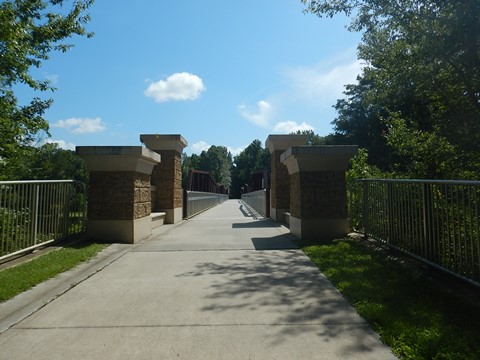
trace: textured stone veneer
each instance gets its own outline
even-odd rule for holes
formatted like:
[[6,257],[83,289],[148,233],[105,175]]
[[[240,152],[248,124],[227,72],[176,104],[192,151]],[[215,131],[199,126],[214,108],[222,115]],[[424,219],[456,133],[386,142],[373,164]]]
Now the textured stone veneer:
[[150,184],[150,176],[146,174],[131,172],[91,172],[88,196],[88,215],[89,219],[105,220],[127,220],[138,219],[150,215],[151,211]]
[[281,161],[287,168],[290,175],[290,231],[299,238],[307,239],[311,238],[320,239],[330,239],[346,235],[349,231],[345,172],[348,167],[349,159],[358,152],[356,146],[298,146],[287,149],[281,156]]
[[187,147],[187,142],[181,135],[175,134],[171,135],[159,134],[142,134],[139,139],[151,150],[161,155],[162,162],[154,167],[151,180],[152,185],[156,186],[155,211],[159,211],[166,212],[165,223],[176,223],[182,219],[183,194],[182,183],[181,155],[184,147]]
[[288,171],[286,167],[282,164],[280,160],[280,156],[285,150],[275,150],[271,155],[271,174],[272,172],[271,181],[271,207],[281,209],[288,209],[290,205],[290,181]]
[[157,150],[155,151],[161,155],[162,162],[154,167],[152,174],[152,185],[157,186],[156,199],[156,207],[160,209],[170,209],[182,207],[182,179],[181,158],[181,154],[174,150]]
[[160,155],[150,150],[140,146],[103,146],[97,147],[76,147],[77,154],[84,159],[90,174],[90,178],[88,194],[88,211],[87,234],[91,238],[105,241],[134,243],[151,235],[151,194],[150,175],[155,164],[160,161]]
[[269,135],[265,143],[266,147],[269,149],[271,160],[270,194],[270,215],[273,220],[284,223],[283,212],[289,212],[290,202],[290,180],[288,171],[281,161],[280,158],[283,152],[290,147],[298,145],[305,145],[308,139],[308,135]]
[[347,203],[345,173],[343,172],[328,171],[322,172],[317,171],[313,172],[299,172],[292,174],[290,186],[291,190],[291,199],[290,210],[291,216],[304,219],[316,219],[320,218],[324,219],[347,218]]

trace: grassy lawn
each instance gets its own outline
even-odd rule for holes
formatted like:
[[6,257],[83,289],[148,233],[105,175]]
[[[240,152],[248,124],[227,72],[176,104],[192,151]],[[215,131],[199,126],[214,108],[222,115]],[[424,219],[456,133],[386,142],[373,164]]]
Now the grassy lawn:
[[90,243],[81,243],[50,252],[32,260],[11,268],[0,271],[0,302],[7,300],[22,292],[27,290],[40,283],[61,273],[74,267],[80,263],[85,261],[91,258],[109,245],[104,244]]
[[327,244],[300,242],[302,249],[342,293],[364,319],[370,323],[372,327],[397,356],[404,359],[480,359],[480,305],[475,305],[463,298],[433,283],[418,272],[401,265],[386,252],[367,246],[365,241],[350,239],[341,239]]

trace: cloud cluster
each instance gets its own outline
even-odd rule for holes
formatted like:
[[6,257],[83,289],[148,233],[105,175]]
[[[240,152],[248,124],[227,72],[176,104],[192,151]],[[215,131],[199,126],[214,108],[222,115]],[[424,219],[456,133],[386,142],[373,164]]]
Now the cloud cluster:
[[271,124],[271,120],[273,113],[273,105],[269,102],[265,100],[261,100],[255,105],[257,105],[255,110],[253,110],[244,105],[238,106],[238,110],[241,116],[258,126],[264,128],[270,129],[277,133],[283,133],[287,134],[293,132],[307,130],[314,130],[313,126],[303,122],[300,124],[292,120],[279,122],[274,125]]
[[[206,142],[202,140],[195,143],[190,146],[192,153],[199,154],[203,151],[206,151],[212,146]],[[237,155],[247,147],[245,146],[240,147],[236,148],[233,148],[229,146],[226,146],[227,150],[233,155],[231,156],[235,156]]]
[[310,125],[305,122],[303,122],[300,124],[294,121],[283,121],[285,122],[280,122],[275,125],[273,131],[275,132],[287,134],[299,131],[314,130],[314,127]]
[[210,147],[212,145],[210,145],[204,141],[199,141],[191,145],[192,152],[195,153],[199,154],[200,153],[203,151],[207,151]]
[[57,144],[59,148],[61,148],[67,150],[75,150],[75,144],[71,143],[68,143],[63,140],[59,140],[47,139],[46,138],[45,143],[48,143]]
[[105,124],[102,122],[101,118],[97,117],[98,118],[71,118],[64,120],[59,120],[55,123],[51,125],[52,127],[63,128],[67,129],[70,132],[76,134],[87,134],[100,132],[105,130],[106,128]]
[[195,100],[200,97],[201,93],[206,90],[205,86],[202,79],[196,75],[185,72],[180,73],[175,73],[169,76],[165,80],[161,80],[157,82],[152,82],[144,92],[145,96],[153,98],[157,102],[180,101],[191,100]]
[[322,63],[311,66],[293,68],[285,71],[285,74],[293,89],[295,96],[309,102],[313,101],[319,103],[327,104],[330,106],[335,103],[337,99],[343,97],[344,86],[355,82],[356,78],[361,72],[363,66],[360,60],[353,60],[330,68]]
[[264,100],[260,100],[256,105],[256,109],[252,110],[245,105],[239,105],[238,110],[242,117],[243,117],[258,126],[266,128],[270,128],[270,120],[272,113],[272,107],[270,103]]

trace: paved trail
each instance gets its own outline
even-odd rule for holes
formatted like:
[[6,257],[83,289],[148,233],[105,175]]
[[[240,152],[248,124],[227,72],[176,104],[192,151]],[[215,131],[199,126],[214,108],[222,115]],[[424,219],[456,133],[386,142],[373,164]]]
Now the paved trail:
[[[0,359],[240,359],[395,359],[391,352],[307,257],[292,242],[288,229],[269,220],[255,218],[239,200],[231,200],[180,224],[159,228],[157,235],[139,245],[113,245],[88,266],[90,273],[82,278],[77,286],[68,288],[79,270],[66,273],[51,286],[54,290],[38,294],[42,286],[0,305],[0,323],[24,301],[32,304],[59,291],[58,283],[66,284],[61,295],[0,334]],[[29,311],[26,305],[19,313],[23,317]]]

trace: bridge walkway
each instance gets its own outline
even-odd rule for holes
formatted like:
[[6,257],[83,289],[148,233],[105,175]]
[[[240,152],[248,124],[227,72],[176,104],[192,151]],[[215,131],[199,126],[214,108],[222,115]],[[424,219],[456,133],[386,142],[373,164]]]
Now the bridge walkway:
[[[239,200],[230,200],[180,224],[165,227],[147,241],[136,245],[115,244],[107,249],[118,251],[116,257],[104,262],[102,266],[91,265],[91,274],[18,322],[0,335],[0,359],[260,359],[395,359],[390,351],[364,321],[307,257],[294,244],[287,228],[254,215]],[[74,272],[63,276],[64,282],[72,281]],[[22,301],[22,295],[12,301]],[[35,288],[28,296],[34,296]]]

